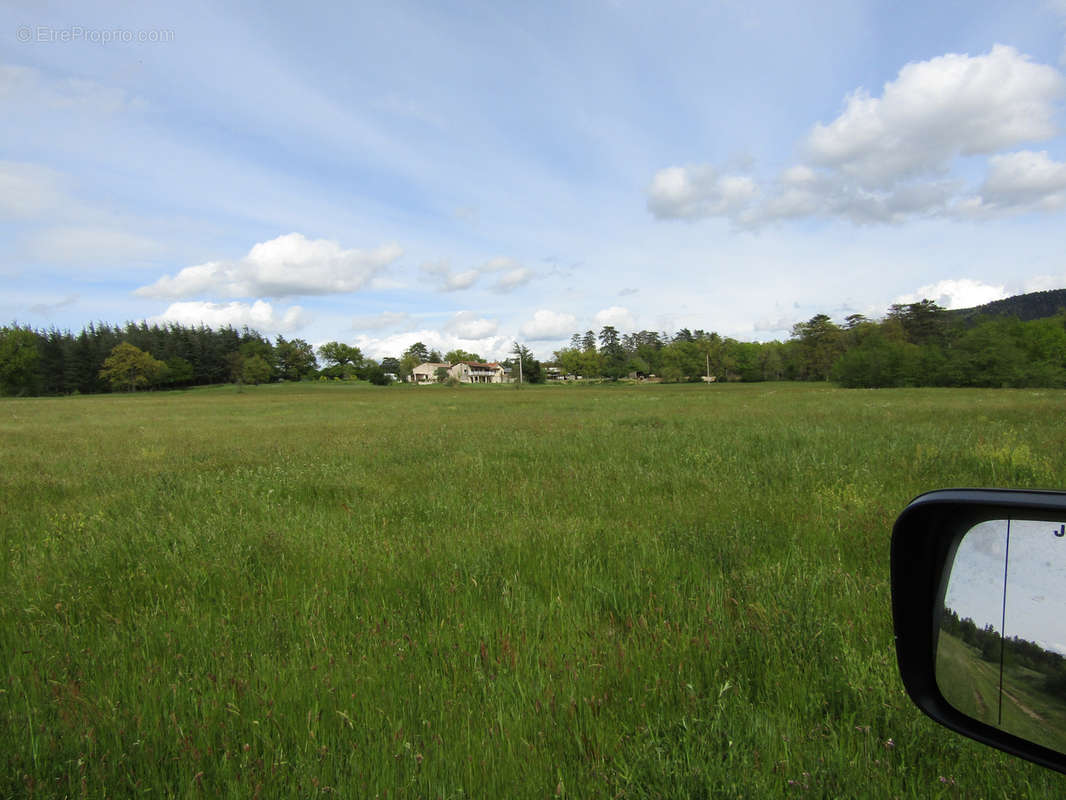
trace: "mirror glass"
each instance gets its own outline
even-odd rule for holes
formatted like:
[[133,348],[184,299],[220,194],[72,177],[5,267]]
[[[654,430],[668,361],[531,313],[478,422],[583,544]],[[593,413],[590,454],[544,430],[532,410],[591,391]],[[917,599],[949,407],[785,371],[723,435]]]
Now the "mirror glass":
[[944,698],[961,712],[1027,740],[1066,753],[1066,525],[1059,521],[991,520],[976,525],[962,537],[951,566],[937,640],[935,677]]

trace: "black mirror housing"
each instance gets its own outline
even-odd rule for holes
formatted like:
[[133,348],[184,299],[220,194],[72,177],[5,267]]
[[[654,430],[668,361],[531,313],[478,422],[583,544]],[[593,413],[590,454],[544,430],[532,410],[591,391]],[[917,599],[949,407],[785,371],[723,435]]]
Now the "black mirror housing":
[[[1066,523],[1066,492],[963,489],[949,489],[924,493],[913,500],[898,517],[893,529],[891,545],[891,587],[893,620],[898,663],[905,690],[918,707],[935,721],[970,738],[1066,774],[1066,754],[964,713],[947,701],[937,682],[937,651],[949,575],[960,543],[967,533],[984,522],[1015,520]],[[1062,602],[1066,618],[1066,584],[1056,600]]]

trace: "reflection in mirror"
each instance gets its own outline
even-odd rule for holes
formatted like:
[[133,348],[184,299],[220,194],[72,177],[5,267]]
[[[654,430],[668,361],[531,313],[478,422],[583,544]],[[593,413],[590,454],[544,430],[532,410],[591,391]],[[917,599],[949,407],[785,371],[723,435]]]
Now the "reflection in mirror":
[[1022,520],[991,520],[976,525],[963,536],[952,563],[937,640],[936,679],[944,698],[962,713],[1027,740],[1066,753],[1066,602],[1066,526],[1061,522]]

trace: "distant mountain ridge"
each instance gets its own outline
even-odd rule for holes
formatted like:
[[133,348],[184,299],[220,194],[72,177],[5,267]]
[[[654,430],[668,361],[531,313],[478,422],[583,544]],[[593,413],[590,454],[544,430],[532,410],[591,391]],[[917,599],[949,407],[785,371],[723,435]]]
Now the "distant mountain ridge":
[[1054,316],[1066,308],[1066,289],[1055,289],[1018,295],[969,308],[949,310],[947,313],[954,319],[964,322],[976,322],[978,318],[990,316],[1015,316],[1022,322]]

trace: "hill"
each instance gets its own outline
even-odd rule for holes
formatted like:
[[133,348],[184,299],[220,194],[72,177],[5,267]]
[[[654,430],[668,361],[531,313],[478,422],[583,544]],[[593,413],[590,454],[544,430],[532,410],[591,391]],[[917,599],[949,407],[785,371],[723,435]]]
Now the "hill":
[[1018,295],[969,308],[952,310],[948,312],[952,319],[970,323],[976,322],[980,317],[997,316],[1013,316],[1022,321],[1034,320],[1053,316],[1066,308],[1066,289],[1056,289]]

